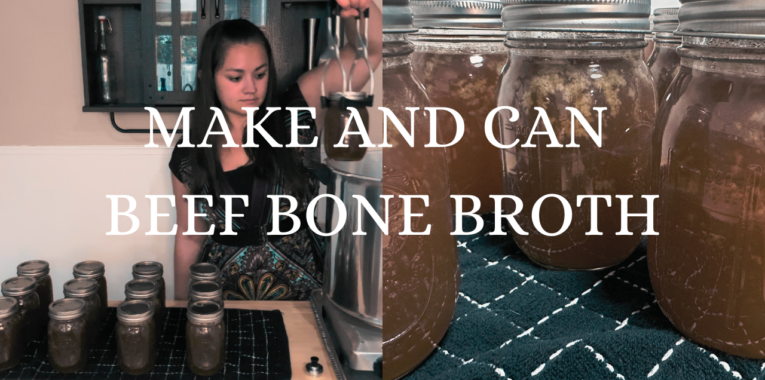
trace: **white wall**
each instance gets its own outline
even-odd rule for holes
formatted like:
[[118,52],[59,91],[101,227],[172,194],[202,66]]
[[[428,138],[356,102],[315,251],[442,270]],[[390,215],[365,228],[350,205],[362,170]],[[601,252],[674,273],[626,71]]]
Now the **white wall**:
[[[0,116],[0,146],[32,145],[36,146],[101,145],[141,145],[146,143],[147,137],[143,134],[124,134],[115,130],[111,125],[108,113],[83,113],[84,100],[78,7],[78,0],[31,0],[15,1],[3,0],[0,15],[0,49],[3,53],[3,58],[0,62]],[[145,129],[149,127],[148,113],[120,113],[115,116],[119,127],[129,129]],[[162,116],[167,120],[177,120],[177,113],[167,113]],[[382,64],[376,71],[376,83],[381,83]],[[381,129],[381,122],[374,112],[369,113]],[[379,93],[375,107],[381,106],[382,92]],[[373,132],[372,136],[381,136],[381,132]],[[380,8],[383,1],[375,0]]]
[[[164,266],[168,298],[173,299],[173,236],[144,236],[149,228],[149,200],[144,197],[148,194],[172,194],[168,165],[171,150],[167,148],[155,148],[107,146],[73,146],[69,147],[0,147],[0,175],[3,184],[0,188],[0,208],[3,216],[0,220],[0,281],[16,275],[16,266],[25,260],[42,259],[50,263],[56,300],[63,297],[63,283],[72,278],[72,265],[84,260],[98,260],[105,263],[110,299],[124,299],[124,284],[131,279],[131,267],[135,262],[147,260],[162,262]],[[130,195],[137,200],[136,215],[141,223],[138,232],[128,236],[106,236],[110,229],[111,202],[105,195]],[[170,218],[160,218],[159,231],[169,231],[175,220],[175,212],[167,202],[160,202],[159,212],[172,214]],[[128,217],[120,219],[120,228],[125,232],[129,227]],[[126,211],[128,202],[123,202],[120,211]]]
[[[136,261],[151,260],[163,262],[168,298],[173,298],[173,238],[169,236],[144,236],[149,227],[149,203],[146,194],[172,194],[168,165],[171,149],[149,149],[142,146],[148,142],[148,134],[121,134],[112,128],[107,113],[82,113],[83,89],[77,0],[3,1],[3,10],[0,14],[0,50],[10,53],[0,61],[0,150],[0,207],[3,216],[0,220],[0,281],[15,275],[16,265],[31,258],[50,261],[56,299],[63,297],[62,284],[72,277],[72,266],[79,261],[93,259],[105,262],[110,299],[124,299],[124,283],[131,279],[131,267]],[[107,236],[110,226],[110,202],[105,195],[132,195],[138,202],[137,214],[142,225],[135,234],[128,236]],[[149,117],[143,113],[121,113],[116,115],[118,123],[123,128],[149,128]],[[380,111],[369,111],[373,124],[371,135],[374,142],[382,141]],[[375,73],[376,89],[375,107],[382,105],[382,64]],[[162,203],[159,211],[172,214],[160,224],[160,230],[169,230],[175,219],[175,211]],[[178,114],[168,113],[162,115],[167,125],[173,126]],[[34,22],[30,24],[30,16],[30,10],[34,10]],[[123,217],[122,222],[127,226],[128,219]]]

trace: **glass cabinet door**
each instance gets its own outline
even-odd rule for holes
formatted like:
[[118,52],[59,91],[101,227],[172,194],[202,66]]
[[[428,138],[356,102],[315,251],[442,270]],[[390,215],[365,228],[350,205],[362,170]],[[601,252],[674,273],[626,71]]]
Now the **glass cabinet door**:
[[215,3],[221,0],[144,0],[143,8],[146,13],[144,30],[151,31],[151,35],[145,39],[144,52],[150,63],[144,75],[146,95],[145,103],[151,105],[190,105],[196,85],[197,57],[199,44],[215,16]]

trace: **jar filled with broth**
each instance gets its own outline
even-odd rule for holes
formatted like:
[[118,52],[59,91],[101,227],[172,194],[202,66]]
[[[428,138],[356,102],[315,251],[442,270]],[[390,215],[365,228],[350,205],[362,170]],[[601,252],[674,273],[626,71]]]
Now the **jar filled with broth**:
[[14,277],[3,281],[1,289],[3,296],[15,298],[19,304],[19,314],[21,318],[24,332],[21,343],[22,347],[26,347],[28,343],[34,339],[44,335],[45,329],[45,319],[43,315],[45,309],[41,309],[39,297],[36,292],[37,287],[37,283],[34,278],[28,277]]
[[673,34],[678,26],[678,21],[677,17],[679,8],[661,8],[654,11],[655,48],[647,63],[653,78],[657,93],[657,105],[659,105],[664,98],[667,89],[679,70],[680,66],[680,57],[677,52],[677,49],[680,45],[681,39]]
[[758,1],[705,2],[681,0],[678,30],[674,33],[682,37],[682,44],[678,50],[681,60],[680,70],[668,90],[657,119],[657,131],[662,135],[653,141],[657,159],[659,201],[657,221],[658,235],[649,249],[648,260],[651,282],[661,309],[678,330],[694,341],[735,355],[761,359],[765,358],[765,302],[762,289],[765,278],[762,259],[765,247],[765,198],[761,197],[765,164],[765,39],[765,3]]
[[19,303],[14,297],[0,297],[0,372],[15,367],[20,361],[25,347],[22,345],[23,323],[20,313]]
[[[478,198],[481,205],[477,213],[494,212],[494,201],[489,195],[502,194],[502,168],[500,150],[491,144],[485,133],[484,122],[487,115],[496,105],[496,94],[502,69],[508,61],[508,53],[503,44],[506,32],[501,31],[501,3],[496,1],[439,1],[417,0],[411,3],[414,16],[414,26],[420,30],[409,36],[415,47],[411,60],[414,73],[424,86],[433,107],[446,107],[457,111],[464,120],[464,134],[457,144],[445,148],[449,169],[450,191],[452,195],[472,195]],[[444,132],[445,143],[452,141],[455,135],[454,123],[445,122],[438,125]],[[471,203],[466,200],[464,208],[471,211]]]
[[[330,93],[326,100],[327,109],[325,117],[324,148],[328,158],[340,161],[360,161],[364,156],[367,149],[361,136],[357,134],[347,134],[341,139],[347,127],[348,132],[358,133],[361,128],[366,128],[369,124],[369,116],[367,108],[367,97],[365,92],[352,92],[336,92]],[[349,107],[356,108],[359,118],[353,117]],[[359,119],[362,125],[358,124]]]
[[144,300],[153,304],[153,316],[155,323],[157,335],[159,336],[164,326],[165,310],[166,305],[163,299],[159,299],[159,284],[155,281],[140,279],[128,281],[125,286],[125,292],[126,300]]
[[[506,45],[511,53],[510,64],[502,76],[497,106],[509,106],[518,111],[515,115],[508,109],[499,111],[497,119],[503,150],[505,194],[517,196],[523,203],[523,209],[514,217],[523,232],[516,232],[513,236],[520,249],[533,261],[549,269],[592,270],[616,266],[629,256],[638,245],[647,224],[645,217],[630,217],[626,226],[627,235],[621,235],[621,204],[616,195],[629,195],[628,208],[630,213],[646,213],[647,201],[641,197],[649,194],[651,150],[650,145],[656,111],[654,85],[642,55],[648,28],[649,0],[575,0],[563,2],[536,0],[517,0],[506,4],[503,10],[504,29],[508,31]],[[601,198],[596,213],[591,212],[591,199],[579,203],[576,198],[588,195],[611,196],[610,208]],[[506,198],[505,212],[516,210],[517,204]],[[597,215],[597,231],[592,235],[592,214]],[[558,200],[548,198],[537,206],[537,201],[551,194],[559,196]],[[591,124],[589,133],[583,123]],[[532,211],[538,206],[538,216]],[[568,214],[570,223],[565,225]]]
[[55,301],[49,306],[48,341],[48,359],[54,370],[61,373],[71,373],[76,372],[84,368],[88,360],[90,346],[88,334],[88,324],[86,320],[87,308],[85,301],[79,298],[67,298]]
[[47,308],[53,301],[53,291],[52,280],[50,274],[50,267],[48,261],[38,260],[32,260],[21,263],[17,267],[17,276],[24,277],[33,277],[37,283],[37,288],[36,292],[40,301],[41,315],[42,315],[43,325],[47,325],[48,318],[47,313]]
[[159,286],[159,292],[158,297],[164,305],[166,298],[166,287],[163,275],[164,272],[162,263],[151,261],[145,261],[134,264],[132,269],[133,279],[145,279],[157,282]]
[[64,296],[67,298],[75,298],[82,299],[86,305],[86,319],[90,345],[96,344],[102,325],[100,299],[98,295],[98,284],[96,280],[82,278],[80,279],[74,279],[67,281],[64,285]]
[[115,334],[117,341],[117,350],[120,366],[123,371],[131,375],[138,375],[150,372],[155,363],[156,351],[156,326],[154,320],[154,307],[151,302],[144,300],[132,300],[121,303],[117,309],[117,322],[115,330]]
[[100,303],[100,317],[102,321],[105,319],[108,311],[108,296],[107,281],[105,275],[105,267],[103,263],[99,261],[84,261],[77,264],[73,267],[73,274],[75,278],[81,278],[94,279],[98,284],[98,295]]
[[212,281],[199,281],[192,284],[189,289],[189,298],[190,302],[193,302],[201,300],[209,300],[218,302],[223,304],[223,289],[220,283]]
[[190,280],[189,285],[191,285],[195,282],[202,281],[214,281],[218,282],[221,281],[219,268],[215,265],[210,263],[197,263],[190,266]]
[[[390,126],[385,137],[389,145],[383,156],[383,193],[395,196],[390,200],[388,214],[393,222],[388,235],[383,236],[383,379],[394,379],[405,375],[427,358],[434,348],[433,343],[441,340],[447,330],[454,312],[460,281],[456,244],[452,232],[452,212],[449,195],[448,171],[444,148],[423,148],[429,139],[427,114],[421,109],[432,104],[413,71],[410,58],[414,48],[406,35],[417,30],[412,27],[412,14],[407,1],[387,1],[383,2],[383,103],[408,130],[414,116],[414,148],[410,145],[397,129]],[[429,224],[429,235],[404,235],[404,210],[424,215],[414,219],[410,227],[413,232],[423,232]],[[428,204],[414,197],[408,208],[400,195],[428,195]],[[419,111],[411,113],[405,107],[421,107]]]
[[219,372],[225,364],[226,349],[225,345],[226,337],[226,328],[223,320],[224,312],[222,304],[214,301],[204,300],[190,303],[187,309],[186,340],[186,361],[193,372],[200,376],[210,376]]

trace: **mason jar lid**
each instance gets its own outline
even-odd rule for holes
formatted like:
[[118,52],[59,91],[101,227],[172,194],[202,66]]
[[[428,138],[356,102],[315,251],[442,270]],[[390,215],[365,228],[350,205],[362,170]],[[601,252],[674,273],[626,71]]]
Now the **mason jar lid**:
[[726,38],[765,39],[765,1],[759,0],[680,0],[681,6],[679,12],[679,26],[675,34],[682,36],[692,36]]
[[213,323],[221,321],[224,315],[224,310],[223,305],[215,301],[207,300],[199,300],[201,301],[190,302],[187,309],[187,317],[190,322],[199,323]]
[[84,261],[77,264],[73,267],[73,274],[75,278],[88,278],[97,279],[104,275],[105,271],[105,267],[103,263],[99,261],[92,261]]
[[650,32],[650,24],[649,19],[651,8],[651,0],[502,0],[504,5],[502,10],[503,30],[510,31],[543,31],[645,33]]
[[132,267],[133,275],[134,279],[155,279],[163,275],[163,266],[160,262],[147,261],[137,263]]
[[37,277],[41,277],[49,274],[50,270],[49,262],[41,260],[31,260],[22,263],[17,266],[17,276]]
[[413,25],[413,14],[409,4],[409,0],[383,0],[383,33],[412,33],[418,31]]
[[328,99],[332,101],[338,102],[343,96],[343,92],[330,92],[328,96]]
[[125,284],[125,293],[126,297],[133,299],[147,299],[155,297],[159,294],[159,285],[157,282],[145,279],[134,279]]
[[51,319],[58,320],[70,320],[84,316],[86,312],[86,305],[83,300],[76,298],[66,298],[64,299],[56,300],[49,305],[49,310],[48,314]]
[[500,29],[502,25],[501,13],[503,4],[498,0],[414,0],[410,3],[413,14],[413,25],[417,28],[446,28],[469,29],[481,28],[490,29]]
[[97,281],[93,279],[87,278],[78,278],[67,281],[64,285],[64,293],[65,297],[70,298],[78,298],[87,297],[97,293],[99,287]]
[[155,312],[153,303],[145,300],[128,300],[130,301],[125,301],[120,304],[117,309],[117,317],[119,321],[126,322],[131,322],[135,323],[140,322],[144,322],[152,318]]
[[15,315],[19,310],[19,303],[15,298],[11,297],[0,297],[0,318],[5,318]]
[[189,289],[189,297],[196,299],[218,299],[222,298],[223,290],[220,284],[216,282],[212,281],[199,281],[192,284]]
[[209,263],[195,263],[190,268],[190,278],[193,280],[211,280],[216,279],[220,276],[220,272],[217,266],[213,264]]
[[653,23],[654,23],[652,30],[655,32],[674,32],[677,28],[679,24],[678,18],[678,14],[679,8],[658,8],[660,9],[655,9],[653,13],[654,17]]
[[360,91],[347,91],[342,93],[342,96],[349,100],[360,101],[364,101],[367,97],[367,96],[366,92]]
[[23,296],[35,292],[37,288],[37,283],[34,278],[30,277],[13,277],[6,280],[2,283],[1,289],[3,296],[9,296],[14,297]]

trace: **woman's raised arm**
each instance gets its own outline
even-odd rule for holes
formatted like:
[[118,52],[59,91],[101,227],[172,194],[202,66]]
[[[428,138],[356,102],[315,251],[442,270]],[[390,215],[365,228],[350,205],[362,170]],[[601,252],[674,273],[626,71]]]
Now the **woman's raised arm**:
[[[365,19],[369,23],[367,47],[368,58],[373,70],[377,68],[382,58],[382,13],[372,0],[336,0],[343,9],[341,14],[343,18],[348,43],[342,48],[340,54],[343,65],[347,74],[356,57],[356,50],[357,34],[355,17],[358,13],[358,9],[364,9],[369,8],[369,18]],[[321,108],[321,79],[324,65],[321,65],[302,75],[298,81],[302,93],[310,107]],[[326,92],[342,92],[342,74],[336,60],[332,60],[326,74],[325,85]],[[370,79],[371,74],[364,62],[360,60],[355,67],[352,80],[353,86],[352,91],[360,91]],[[359,28],[364,29],[363,21]]]
[[[177,218],[176,219],[177,229],[175,237],[174,252],[174,278],[175,300],[182,300],[188,299],[189,269],[198,259],[207,236],[205,235],[183,235],[188,229],[188,200],[182,196],[188,194],[186,188],[182,182],[176,178],[174,174],[171,174],[173,191],[175,198]],[[209,223],[202,217],[196,217],[195,222],[195,229],[200,232],[209,230]]]

